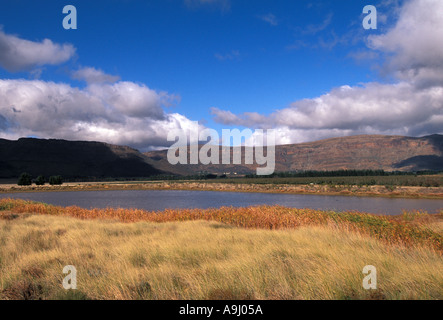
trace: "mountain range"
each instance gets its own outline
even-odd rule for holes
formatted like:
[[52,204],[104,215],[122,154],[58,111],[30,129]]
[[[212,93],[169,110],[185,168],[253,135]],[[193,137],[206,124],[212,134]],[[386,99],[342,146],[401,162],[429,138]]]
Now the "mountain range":
[[[167,160],[167,150],[154,151],[143,153],[130,147],[114,145],[100,142],[72,141],[53,139],[22,138],[15,141],[0,139],[0,178],[15,178],[25,171],[35,177],[39,175],[49,176],[54,175],[61,175],[66,178],[82,178],[93,177],[97,178],[118,177],[146,177],[162,174],[191,175],[202,173],[237,175],[255,173],[256,164],[249,165],[241,164],[216,165],[210,164],[171,165]],[[275,172],[293,171],[314,170],[320,171],[329,170],[353,169],[360,170],[366,169],[392,171],[417,171],[424,170],[443,171],[443,135],[435,134],[430,136],[420,137],[388,136],[380,135],[362,135],[327,139],[313,142],[275,146]],[[236,147],[230,150],[231,154],[241,152],[244,164],[244,148]]]
[[[439,171],[443,170],[443,135],[436,134],[418,138],[414,137],[375,135],[362,135],[327,139],[308,143],[281,145],[275,147],[275,172],[307,171],[311,170],[315,171],[352,170],[362,170],[366,169],[392,171],[417,171],[426,170]],[[167,160],[167,150],[148,152],[144,154],[149,158],[148,162],[158,169],[179,174],[192,174],[203,172],[222,174],[239,174],[254,173],[257,165],[207,165],[197,164],[179,165],[171,166]],[[240,148],[234,148],[230,153],[240,152]],[[244,148],[242,154],[242,163],[244,163]]]

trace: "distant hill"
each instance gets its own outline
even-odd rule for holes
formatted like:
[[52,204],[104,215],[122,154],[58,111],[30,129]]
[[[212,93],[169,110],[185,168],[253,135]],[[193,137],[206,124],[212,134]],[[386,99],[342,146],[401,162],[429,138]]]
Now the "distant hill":
[[[314,142],[276,146],[276,172],[311,170],[323,171],[328,170],[361,170],[366,169],[392,171],[409,171],[432,170],[439,171],[443,170],[443,135],[437,134],[418,138],[398,136],[370,135],[362,135],[327,139]],[[204,172],[220,174],[225,173],[236,174],[254,173],[257,165],[181,165],[171,166],[167,160],[167,150],[148,152],[144,154],[149,158],[148,162],[158,169],[184,175],[189,175]],[[232,148],[231,153],[241,152],[239,148]]]
[[[41,175],[48,177],[52,175],[61,175],[68,179],[93,177],[100,178],[115,177],[146,177],[162,174],[192,175],[203,172],[219,174],[239,174],[255,173],[257,165],[202,165],[170,165],[167,160],[167,150],[148,152],[144,154],[133,148],[108,144],[100,142],[70,141],[54,139],[43,139],[23,138],[16,141],[0,139],[0,178],[16,178],[23,172],[27,172],[34,177]],[[393,171],[443,170],[443,135],[433,135],[419,138],[396,136],[367,135],[345,137],[329,139],[307,143],[276,146],[276,172],[308,170],[328,171],[346,169],[367,169]],[[243,148],[230,148],[231,154],[242,152]]]
[[66,178],[76,178],[95,177],[99,178],[110,177],[146,177],[162,173],[147,162],[146,157],[138,151],[129,147],[113,145],[99,142],[71,141],[50,139],[50,140],[27,138],[23,138],[15,141],[0,139],[0,178],[16,178],[23,172],[27,172],[34,177],[41,175],[48,177],[52,175],[60,175]]

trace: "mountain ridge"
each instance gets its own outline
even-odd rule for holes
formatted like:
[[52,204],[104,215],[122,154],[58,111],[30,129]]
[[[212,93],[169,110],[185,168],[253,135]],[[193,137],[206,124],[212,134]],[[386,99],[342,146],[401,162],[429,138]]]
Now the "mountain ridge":
[[27,172],[33,176],[43,175],[47,177],[51,175],[61,175],[67,178],[80,178],[95,177],[99,178],[110,177],[129,177],[150,176],[162,173],[146,162],[145,156],[135,149],[128,147],[93,141],[71,141],[60,139],[49,139],[21,138],[14,141],[0,138],[0,178],[15,178],[23,172]]
[[[289,171],[304,171],[311,170],[315,171],[354,170],[369,169],[391,171],[413,171],[428,170],[439,171],[443,170],[443,135],[435,134],[422,137],[389,136],[385,135],[362,135],[330,138],[306,143],[278,145],[275,149],[276,157],[276,171],[280,172]],[[225,173],[232,173],[242,174],[254,172],[257,166],[253,165],[178,165],[173,167],[166,162],[167,150],[146,152],[145,154],[152,165],[165,171],[194,174],[203,171],[220,174]],[[230,152],[238,152],[238,147]]]
[[[255,173],[257,165],[234,164],[220,165],[202,165],[170,165],[167,160],[167,150],[153,151],[142,153],[134,148],[93,141],[73,141],[58,139],[21,138],[17,140],[0,139],[0,178],[16,178],[23,172],[27,172],[34,176],[43,175],[47,177],[51,175],[61,175],[66,178],[73,179],[89,178],[148,177],[161,174],[194,175],[204,172],[208,173],[236,175]],[[364,135],[330,138],[306,143],[280,145],[275,147],[276,155],[275,172],[296,171],[372,170],[399,171],[419,171],[424,170],[443,171],[443,135],[435,134],[422,137],[414,137],[375,135]],[[240,152],[243,148],[236,147],[230,149],[231,154]],[[242,163],[244,163],[244,152],[242,152]]]

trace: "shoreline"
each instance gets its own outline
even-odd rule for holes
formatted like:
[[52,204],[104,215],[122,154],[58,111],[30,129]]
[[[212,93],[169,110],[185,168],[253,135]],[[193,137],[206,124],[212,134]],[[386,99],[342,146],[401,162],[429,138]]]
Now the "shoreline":
[[11,184],[0,185],[0,193],[54,192],[71,191],[95,191],[118,190],[172,190],[195,191],[235,192],[254,193],[265,193],[319,195],[342,196],[373,197],[396,198],[427,199],[443,200],[443,187],[413,187],[407,186],[387,187],[378,185],[372,186],[339,186],[319,185],[315,184],[311,185],[273,184],[242,184],[211,182],[181,181],[180,182],[162,181],[147,181],[145,182],[85,182],[67,183],[57,186],[46,185],[42,186],[19,186]]

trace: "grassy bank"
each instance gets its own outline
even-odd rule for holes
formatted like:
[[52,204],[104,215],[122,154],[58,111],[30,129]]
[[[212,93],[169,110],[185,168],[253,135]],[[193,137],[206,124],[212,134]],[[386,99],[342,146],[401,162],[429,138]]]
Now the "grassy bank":
[[[0,185],[0,193],[29,192],[72,191],[127,190],[173,190],[239,192],[302,194],[331,195],[382,197],[400,198],[443,199],[443,187],[392,186],[386,185],[341,185],[319,184],[297,184],[291,183],[283,185],[284,179],[275,178],[274,183],[266,183],[267,180],[253,179],[231,179],[224,180],[222,179],[202,181],[169,181],[99,182],[75,183],[67,183],[57,186],[46,185],[40,186],[34,186]],[[280,180],[281,184],[275,182]]]
[[[443,299],[443,240],[442,215],[427,215],[423,213],[411,213],[392,218],[353,213],[340,214],[311,210],[301,210],[278,207],[228,208],[205,210],[168,210],[159,214],[137,210],[65,208],[17,200],[0,200],[0,295],[2,299],[202,299]],[[63,275],[62,270],[65,265],[74,265],[78,272],[78,291],[65,291],[62,286]],[[378,289],[369,291],[362,288],[362,270],[365,265],[376,265],[378,277]]]
[[304,185],[312,183],[320,185],[349,186],[369,186],[374,185],[394,187],[406,186],[431,187],[443,187],[443,174],[427,175],[399,175],[367,176],[318,176],[296,177],[270,177],[256,176],[252,178],[244,178],[226,179],[226,183],[245,183],[268,184],[287,184]]
[[212,178],[208,178],[211,174],[206,175],[182,177],[178,176],[156,176],[150,180],[177,181],[191,180],[198,181],[221,183],[246,184],[280,184],[303,185],[311,184],[335,186],[372,186],[377,185],[381,186],[394,187],[408,186],[413,187],[443,187],[443,174],[416,174],[403,172],[401,173],[384,173],[380,175],[374,175],[364,171],[359,173],[346,171],[340,172],[313,172],[291,173],[276,173],[270,176],[247,175],[242,177],[238,176],[220,176],[212,175]]

